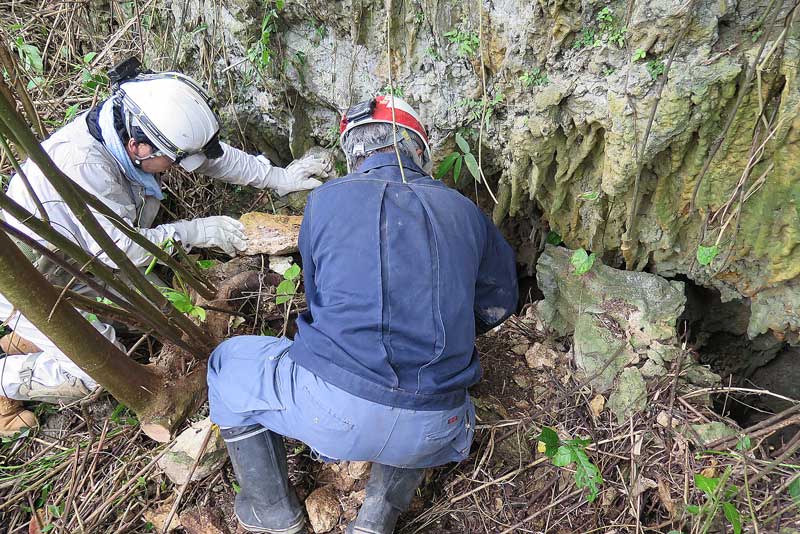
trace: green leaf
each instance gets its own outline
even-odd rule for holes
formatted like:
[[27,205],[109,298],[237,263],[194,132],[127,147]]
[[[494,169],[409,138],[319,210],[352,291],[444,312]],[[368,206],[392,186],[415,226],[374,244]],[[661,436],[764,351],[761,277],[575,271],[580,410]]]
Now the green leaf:
[[576,473],[575,478],[577,486],[590,489],[587,498],[588,502],[593,502],[599,494],[599,487],[603,482],[602,476],[598,468],[591,461],[585,451],[581,448],[573,448],[573,453],[576,463]]
[[559,446],[556,452],[552,458],[553,464],[558,467],[564,467],[570,465],[575,460],[573,452],[573,447],[565,446],[561,445],[563,446]]
[[65,117],[64,118],[65,122],[68,122],[72,120],[77,114],[80,105],[81,104],[77,103],[68,107],[65,113]]
[[736,450],[741,451],[748,451],[751,447],[751,439],[748,435],[743,435],[738,441],[736,446]]
[[788,490],[789,494],[793,500],[796,505],[800,506],[800,477],[798,477],[788,486]]
[[644,49],[638,48],[634,53],[632,57],[632,61],[637,61],[646,57],[646,53]]
[[56,505],[48,505],[47,508],[48,511],[52,516],[56,518],[60,518],[62,514],[62,511],[60,507]]
[[41,74],[43,71],[43,60],[37,47],[29,44],[20,44],[18,41],[18,49],[24,61],[26,68],[30,67],[35,72]]
[[86,54],[85,54],[83,58],[83,62],[87,64],[92,62],[93,59],[97,56],[97,52],[90,52]]
[[725,516],[731,524],[733,528],[734,534],[741,534],[742,530],[742,522],[740,512],[736,509],[734,505],[729,502],[723,502],[722,505]]
[[556,232],[552,230],[550,230],[546,238],[546,243],[553,245],[558,245],[563,241],[561,236]]
[[696,256],[698,263],[703,266],[707,266],[710,265],[719,253],[719,249],[716,245],[709,247],[704,246],[700,245],[697,250]]
[[465,154],[470,154],[471,150],[468,143],[460,133],[456,131],[455,138],[456,143],[461,150]]
[[205,322],[206,318],[206,310],[199,306],[193,306],[191,310],[189,311],[189,315],[198,318],[201,322]]
[[452,153],[444,158],[439,165],[435,174],[435,178],[438,180],[441,180],[453,166],[456,160],[460,158],[460,155],[456,153]]
[[570,260],[571,263],[574,267],[576,275],[580,276],[589,271],[592,267],[596,257],[595,253],[589,254],[582,248],[574,252]]
[[55,528],[55,525],[51,523],[49,524],[48,524],[41,529],[41,532],[44,533],[49,532]]
[[712,497],[719,483],[720,479],[718,478],[714,478],[706,477],[700,474],[695,474],[694,479],[696,487],[708,496]]
[[697,505],[687,505],[686,510],[687,512],[691,514],[696,515],[700,513],[700,507]]
[[96,322],[98,322],[98,318],[96,314],[90,313],[86,315],[86,319],[91,323]]
[[538,440],[544,443],[546,448],[545,452],[546,456],[553,458],[559,448],[560,440],[555,430],[549,427],[543,427]]
[[471,153],[465,153],[464,156],[464,160],[466,164],[468,169],[476,181],[480,183],[481,181],[480,169],[478,163],[475,158]]
[[214,266],[217,262],[216,260],[208,259],[204,260],[197,260],[197,265],[201,270],[205,270],[209,269]]
[[463,156],[459,155],[455,163],[455,165],[453,171],[454,182],[457,184],[460,176],[463,162]]
[[[284,272],[284,276],[285,280],[292,280],[296,279],[299,275],[301,271],[299,265],[294,264]],[[295,292],[293,291],[292,295]]]
[[579,201],[580,200],[589,201],[593,201],[598,199],[601,193],[597,192],[585,192],[578,196]]

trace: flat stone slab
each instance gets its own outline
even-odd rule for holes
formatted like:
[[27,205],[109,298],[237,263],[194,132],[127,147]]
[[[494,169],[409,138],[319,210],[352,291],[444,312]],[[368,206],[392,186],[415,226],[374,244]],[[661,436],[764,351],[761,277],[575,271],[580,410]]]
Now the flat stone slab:
[[302,221],[302,216],[276,215],[258,212],[250,212],[241,216],[240,221],[245,227],[245,233],[248,239],[248,247],[242,255],[255,255],[259,254],[280,255],[290,254],[297,251],[299,232]]

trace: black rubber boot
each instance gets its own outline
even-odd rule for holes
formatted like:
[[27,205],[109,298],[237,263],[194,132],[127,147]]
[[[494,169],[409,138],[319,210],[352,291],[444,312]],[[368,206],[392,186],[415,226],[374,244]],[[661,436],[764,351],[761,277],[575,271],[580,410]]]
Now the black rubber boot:
[[407,510],[416,490],[422,481],[425,469],[415,469],[399,468],[373,463],[366,491],[366,497],[355,521],[348,526],[347,534],[392,534],[400,514]]
[[294,492],[289,486],[285,447],[282,437],[258,425],[243,427],[234,427],[221,430],[240,488],[235,500],[235,513],[240,523],[250,532],[277,534],[293,534],[304,532],[305,516]]

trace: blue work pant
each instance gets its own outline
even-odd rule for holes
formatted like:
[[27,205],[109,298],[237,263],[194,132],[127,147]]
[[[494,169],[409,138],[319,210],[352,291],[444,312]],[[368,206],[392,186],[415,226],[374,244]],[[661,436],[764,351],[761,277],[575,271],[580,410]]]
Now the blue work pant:
[[211,420],[223,428],[259,424],[279,434],[302,441],[327,460],[370,461],[397,467],[426,468],[466,459],[474,436],[475,416],[474,406],[465,390],[463,404],[457,408],[439,411],[419,411],[388,406],[362,399],[326,382],[292,361],[287,352],[292,343],[290,339],[265,336],[238,336],[225,341],[214,350],[207,367]]

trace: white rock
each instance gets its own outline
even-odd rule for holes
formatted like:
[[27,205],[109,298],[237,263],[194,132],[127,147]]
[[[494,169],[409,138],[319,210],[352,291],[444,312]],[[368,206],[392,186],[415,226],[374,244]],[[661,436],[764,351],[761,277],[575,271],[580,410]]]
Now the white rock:
[[[184,484],[187,480],[191,468],[199,454],[204,439],[212,424],[209,417],[192,425],[180,434],[168,452],[158,460],[157,464],[164,472],[168,478],[176,484]],[[201,480],[219,468],[226,459],[227,455],[224,443],[216,426],[211,430],[212,434],[200,460],[192,476],[193,481]]]
[[293,262],[293,258],[291,256],[269,255],[269,269],[272,271],[282,275],[292,266]]

